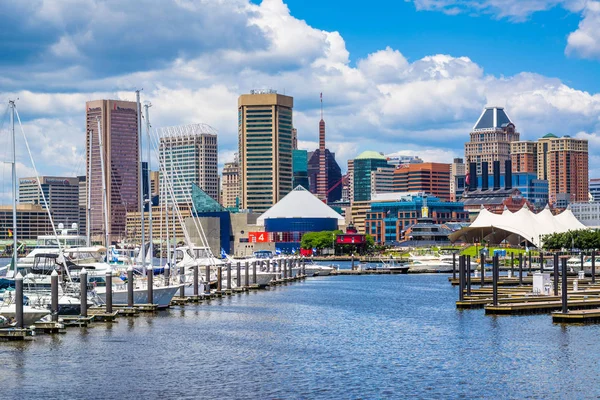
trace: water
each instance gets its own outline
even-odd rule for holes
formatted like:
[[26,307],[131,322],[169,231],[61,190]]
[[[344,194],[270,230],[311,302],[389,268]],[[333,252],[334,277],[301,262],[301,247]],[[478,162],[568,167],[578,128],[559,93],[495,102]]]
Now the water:
[[486,317],[482,310],[456,311],[457,289],[450,286],[445,275],[371,275],[314,278],[269,290],[223,298],[207,304],[176,307],[153,316],[142,316],[87,328],[70,328],[66,335],[40,336],[30,343],[0,343],[0,398],[55,399],[90,398],[359,398],[582,398],[600,396],[597,326],[553,326],[550,316]]

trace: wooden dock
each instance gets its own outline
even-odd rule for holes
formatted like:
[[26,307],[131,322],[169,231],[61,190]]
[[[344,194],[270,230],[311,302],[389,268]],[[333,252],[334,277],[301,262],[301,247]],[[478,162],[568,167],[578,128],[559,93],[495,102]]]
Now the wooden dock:
[[34,335],[35,335],[35,331],[31,329],[26,328],[22,329],[16,328],[4,328],[0,330],[0,341],[13,341],[32,340]]
[[585,310],[570,310],[566,313],[558,312],[552,313],[552,318],[554,323],[582,324],[589,323],[596,323],[600,322],[600,309],[589,309]]
[[[484,306],[485,313],[491,315],[521,315],[547,313],[562,309],[562,302],[559,300],[551,300],[549,301],[529,301],[517,303],[509,303],[499,304],[495,306],[490,304]],[[577,310],[586,309],[600,308],[600,298],[593,298],[569,299],[568,304],[569,309]]]

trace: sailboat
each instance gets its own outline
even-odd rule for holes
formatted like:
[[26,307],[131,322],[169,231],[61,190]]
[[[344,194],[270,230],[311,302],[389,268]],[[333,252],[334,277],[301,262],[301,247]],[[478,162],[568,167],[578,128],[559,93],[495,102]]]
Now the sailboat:
[[[148,299],[148,280],[141,277],[134,279],[134,304],[157,304],[159,308],[168,308],[172,299],[179,289],[179,285],[164,285],[158,280],[152,280],[152,289],[153,294],[152,299]],[[140,209],[142,225],[141,236],[142,234],[142,245],[139,250],[141,265],[141,272],[146,274],[146,258],[149,257],[149,267],[147,272],[147,276],[153,274],[152,259],[152,227],[150,226],[149,250],[145,253],[144,238],[144,203],[141,176],[141,145],[142,141],[141,128],[141,109],[140,105],[139,90],[136,93],[138,108],[138,126],[140,149],[140,172],[139,170],[140,184],[139,193],[140,201],[139,205]],[[125,283],[117,277],[117,279],[113,279],[112,292],[112,296],[114,304],[127,304],[128,294],[127,288]],[[103,153],[103,146],[101,126],[99,116],[97,119],[103,189],[103,198],[104,210],[107,209],[106,176]],[[148,156],[150,161],[150,126],[148,112],[148,106],[146,106],[146,125],[148,136]],[[106,301],[106,287],[97,287],[95,293],[102,302]],[[105,237],[105,242],[107,249],[109,247],[108,234],[108,214],[104,211]],[[152,207],[150,202],[149,208],[150,225],[152,219],[151,213]],[[149,188],[151,187],[148,181]]]

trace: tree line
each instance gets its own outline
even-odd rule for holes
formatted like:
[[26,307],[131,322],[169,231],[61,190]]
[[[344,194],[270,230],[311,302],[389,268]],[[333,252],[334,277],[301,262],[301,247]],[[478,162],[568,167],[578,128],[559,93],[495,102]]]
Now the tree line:
[[543,248],[547,250],[576,249],[585,250],[600,249],[600,231],[585,229],[577,230],[551,234],[543,236]]

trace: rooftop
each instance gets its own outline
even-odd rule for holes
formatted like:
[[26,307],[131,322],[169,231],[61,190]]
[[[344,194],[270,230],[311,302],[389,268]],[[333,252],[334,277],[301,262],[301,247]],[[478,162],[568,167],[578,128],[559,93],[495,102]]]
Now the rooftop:
[[477,122],[473,128],[474,131],[477,130],[493,129],[502,128],[512,122],[506,113],[503,107],[485,107],[482,113]]
[[380,153],[375,151],[365,151],[355,158],[356,159],[375,159],[386,160],[387,162],[387,158]]

